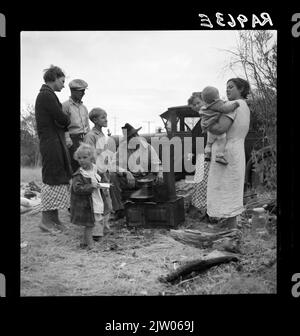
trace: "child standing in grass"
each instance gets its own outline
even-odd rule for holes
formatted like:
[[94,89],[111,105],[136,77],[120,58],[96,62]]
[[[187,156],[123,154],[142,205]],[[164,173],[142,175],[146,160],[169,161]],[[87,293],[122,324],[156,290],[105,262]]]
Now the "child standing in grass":
[[71,222],[74,224],[84,226],[84,231],[82,247],[93,248],[94,244],[93,234],[98,238],[104,235],[104,225],[106,225],[105,217],[109,211],[109,205],[103,191],[103,184],[101,185],[101,174],[94,163],[95,157],[95,149],[88,144],[82,143],[74,154],[74,159],[77,160],[80,166],[74,174],[72,178],[71,199]]

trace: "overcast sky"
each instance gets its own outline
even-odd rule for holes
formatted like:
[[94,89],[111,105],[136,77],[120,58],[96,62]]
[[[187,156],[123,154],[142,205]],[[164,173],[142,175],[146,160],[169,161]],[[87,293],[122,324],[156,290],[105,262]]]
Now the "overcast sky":
[[66,86],[57,96],[61,102],[67,100],[70,94],[68,84],[72,79],[79,78],[84,79],[89,86],[83,101],[89,111],[94,107],[100,107],[106,110],[108,114],[108,127],[112,133],[121,134],[121,128],[127,121],[136,128],[142,126],[140,134],[147,133],[149,124],[151,133],[158,126],[163,126],[159,115],[172,106],[185,105],[192,92],[201,90],[208,85],[216,86],[219,90],[221,97],[225,98],[226,80],[236,75],[229,71],[224,71],[224,67],[229,63],[230,55],[222,49],[236,49],[238,35],[236,31],[208,31],[113,31],[21,32],[21,105],[22,109],[26,104],[34,104],[36,97],[43,82],[43,70],[52,64],[61,67],[66,74]]

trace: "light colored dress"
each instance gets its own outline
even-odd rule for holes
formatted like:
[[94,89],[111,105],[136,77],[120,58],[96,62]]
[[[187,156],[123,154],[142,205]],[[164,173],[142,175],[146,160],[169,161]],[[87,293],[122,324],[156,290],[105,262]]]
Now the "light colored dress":
[[234,120],[227,133],[227,142],[225,155],[229,165],[223,165],[215,162],[215,158],[218,142],[215,142],[212,147],[212,158],[209,170],[207,188],[207,212],[210,217],[224,218],[228,218],[236,216],[242,213],[244,209],[243,202],[243,198],[245,171],[245,156],[244,141],[249,129],[250,117],[250,111],[245,100],[239,99],[240,106],[234,111],[235,113],[229,116]]
[[[103,230],[103,219],[104,205],[102,197],[99,189],[97,188],[98,189],[93,189],[92,195],[92,199],[94,215],[95,220],[93,230],[93,236],[102,236],[104,235]],[[97,171],[97,167],[94,163],[93,166],[91,170],[85,170],[81,167],[79,168],[81,173],[84,177],[92,179],[91,180],[91,182],[101,182],[101,178],[98,174]]]

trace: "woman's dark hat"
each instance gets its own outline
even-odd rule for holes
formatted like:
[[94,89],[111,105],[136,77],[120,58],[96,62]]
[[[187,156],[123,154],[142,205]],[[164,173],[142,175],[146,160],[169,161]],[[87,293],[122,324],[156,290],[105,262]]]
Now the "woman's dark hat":
[[123,135],[125,136],[125,132],[127,131],[127,138],[132,135],[138,132],[142,127],[140,127],[137,129],[136,129],[131,125],[128,123],[126,123],[122,128]]

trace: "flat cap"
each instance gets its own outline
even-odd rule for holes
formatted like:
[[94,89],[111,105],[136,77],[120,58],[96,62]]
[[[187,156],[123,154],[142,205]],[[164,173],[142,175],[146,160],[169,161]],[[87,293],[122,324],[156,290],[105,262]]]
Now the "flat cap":
[[85,90],[88,86],[88,85],[84,80],[80,79],[76,79],[72,80],[69,84],[70,89],[79,90]]

